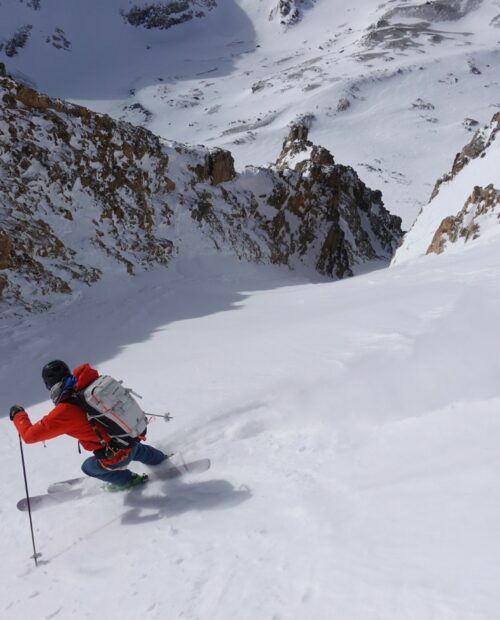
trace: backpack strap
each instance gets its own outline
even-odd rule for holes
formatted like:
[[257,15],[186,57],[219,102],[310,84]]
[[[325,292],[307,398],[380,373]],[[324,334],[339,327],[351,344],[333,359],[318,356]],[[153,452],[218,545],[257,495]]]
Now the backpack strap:
[[102,447],[107,449],[109,445],[109,444],[110,443],[105,440],[96,423],[93,419],[88,419],[88,421],[99,441]]
[[[94,419],[91,418],[87,415],[87,420],[94,432],[99,442],[102,446],[100,450],[94,451],[100,453],[99,458],[102,456],[111,457],[119,450],[124,448],[122,447],[113,446],[111,442],[106,441]],[[82,409],[87,414],[87,404],[84,398],[76,391],[72,390],[64,399],[65,401],[75,405]]]

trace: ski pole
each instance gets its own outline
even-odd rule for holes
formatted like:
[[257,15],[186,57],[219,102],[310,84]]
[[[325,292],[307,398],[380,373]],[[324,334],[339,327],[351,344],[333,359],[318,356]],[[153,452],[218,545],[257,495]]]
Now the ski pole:
[[33,558],[36,566],[38,566],[38,558],[42,555],[39,553],[37,553],[35,543],[34,533],[32,519],[30,501],[27,478],[25,463],[23,448],[22,443],[21,437],[19,434],[19,439],[23,471],[27,502],[31,535],[33,547]]
[[163,419],[168,422],[173,419],[173,417],[170,413],[164,414],[160,414],[146,413],[147,416],[164,418]]

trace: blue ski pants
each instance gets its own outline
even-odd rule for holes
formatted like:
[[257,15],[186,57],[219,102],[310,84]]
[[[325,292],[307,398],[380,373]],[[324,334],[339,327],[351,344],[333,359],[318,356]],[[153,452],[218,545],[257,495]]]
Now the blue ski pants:
[[165,454],[159,450],[151,446],[138,442],[133,447],[125,459],[114,464],[103,467],[96,456],[89,457],[83,463],[81,469],[87,475],[118,486],[122,486],[128,483],[132,476],[132,472],[126,468],[132,461],[137,461],[150,466],[158,465],[167,458]]

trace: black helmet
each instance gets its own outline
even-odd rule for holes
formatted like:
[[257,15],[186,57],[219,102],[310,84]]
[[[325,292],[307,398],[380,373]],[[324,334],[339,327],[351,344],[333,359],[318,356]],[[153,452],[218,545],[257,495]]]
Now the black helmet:
[[66,363],[60,360],[54,360],[45,365],[42,370],[42,378],[44,382],[47,389],[49,390],[57,383],[65,379],[71,375],[71,371]]

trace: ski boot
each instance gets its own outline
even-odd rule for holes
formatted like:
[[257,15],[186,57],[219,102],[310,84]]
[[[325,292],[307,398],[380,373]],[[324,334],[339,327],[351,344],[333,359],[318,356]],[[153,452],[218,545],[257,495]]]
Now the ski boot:
[[122,485],[108,484],[106,489],[111,492],[116,492],[129,490],[140,486],[146,483],[149,478],[147,474],[141,474],[132,473],[130,480],[126,484]]

